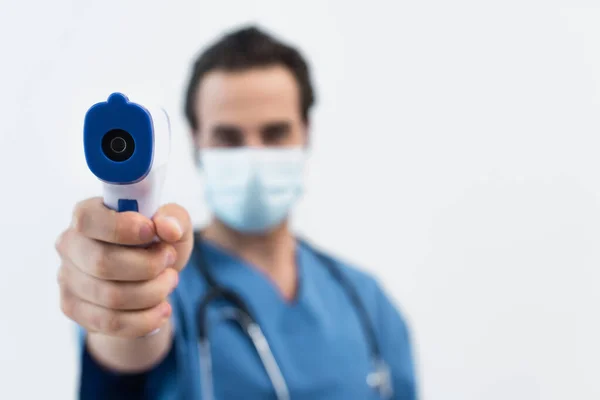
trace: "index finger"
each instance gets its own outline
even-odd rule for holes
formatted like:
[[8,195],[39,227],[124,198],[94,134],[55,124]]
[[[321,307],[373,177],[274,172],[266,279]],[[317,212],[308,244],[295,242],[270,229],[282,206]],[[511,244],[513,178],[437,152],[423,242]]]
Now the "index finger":
[[155,231],[153,222],[139,213],[135,212],[117,212],[106,207],[101,197],[96,197],[82,201],[76,205],[73,215],[72,226],[74,230],[89,238],[109,243],[124,245],[141,245],[150,243],[155,236]]

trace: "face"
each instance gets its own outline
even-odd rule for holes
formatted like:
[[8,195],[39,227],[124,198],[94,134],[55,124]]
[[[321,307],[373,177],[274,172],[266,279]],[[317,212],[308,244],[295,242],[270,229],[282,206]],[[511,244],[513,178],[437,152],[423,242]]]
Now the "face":
[[299,88],[291,72],[284,67],[274,66],[273,67],[257,68],[236,72],[213,71],[204,76],[196,95],[196,114],[201,128],[193,134],[198,148],[227,147],[275,147],[302,146],[306,144],[307,136],[307,128],[301,115]]

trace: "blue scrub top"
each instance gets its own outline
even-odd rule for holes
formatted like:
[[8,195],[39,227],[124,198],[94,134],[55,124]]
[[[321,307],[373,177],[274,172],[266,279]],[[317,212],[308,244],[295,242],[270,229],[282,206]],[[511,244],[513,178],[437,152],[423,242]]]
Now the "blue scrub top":
[[[236,291],[248,305],[263,330],[288,386],[292,400],[360,400],[379,399],[377,392],[366,384],[366,377],[373,369],[365,336],[357,313],[344,289],[330,273],[312,248],[298,241],[297,260],[299,278],[298,296],[294,302],[286,301],[269,278],[236,256],[204,240],[199,246],[217,282]],[[201,396],[196,310],[208,287],[191,256],[189,265],[181,272],[179,285],[171,295],[175,327],[174,342],[169,355],[150,372],[138,374],[115,374],[104,369],[93,360],[83,345],[79,398],[83,400],[97,399],[200,400]],[[273,388],[253,345],[235,322],[217,321],[218,310],[223,304],[215,301],[209,313],[215,399],[275,399]],[[396,400],[414,400],[418,397],[408,329],[401,315],[373,277],[339,261],[334,260],[355,288],[371,319],[383,357],[390,366]]]

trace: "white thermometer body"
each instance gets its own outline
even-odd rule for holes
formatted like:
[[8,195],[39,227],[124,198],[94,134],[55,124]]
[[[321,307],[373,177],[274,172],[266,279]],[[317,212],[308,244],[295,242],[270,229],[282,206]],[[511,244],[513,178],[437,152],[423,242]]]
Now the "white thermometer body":
[[112,93],[107,101],[94,104],[86,113],[84,124],[84,148],[87,165],[91,171],[103,184],[103,198],[106,206],[119,212],[136,211],[151,219],[160,206],[160,199],[170,152],[170,125],[168,116],[162,108],[148,108],[130,101],[126,96],[120,93]]

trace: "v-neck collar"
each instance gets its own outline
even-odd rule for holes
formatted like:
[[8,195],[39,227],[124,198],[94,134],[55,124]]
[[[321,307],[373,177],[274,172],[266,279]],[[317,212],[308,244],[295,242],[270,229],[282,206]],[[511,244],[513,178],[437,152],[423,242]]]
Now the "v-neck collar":
[[[295,253],[298,285],[295,298],[291,300],[286,300],[273,281],[255,266],[235,254],[204,238],[200,243],[202,253],[206,260],[210,271],[218,284],[233,290],[240,295],[253,311],[258,322],[262,324],[278,320],[284,311],[302,310],[313,309],[319,305],[314,302],[320,303],[312,271],[318,261],[307,246],[298,239],[296,239]],[[270,321],[261,321],[266,318]]]

